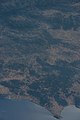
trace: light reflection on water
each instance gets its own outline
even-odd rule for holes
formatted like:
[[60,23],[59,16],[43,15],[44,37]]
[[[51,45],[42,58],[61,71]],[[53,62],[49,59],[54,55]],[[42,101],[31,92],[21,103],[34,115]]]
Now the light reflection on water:
[[[40,106],[25,100],[12,100],[4,99],[0,99],[0,120],[57,120],[59,119],[54,118],[49,111],[48,111],[44,108]],[[64,109],[61,114],[62,118],[59,120],[80,120],[80,109],[79,109],[74,106],[69,106],[65,108]]]

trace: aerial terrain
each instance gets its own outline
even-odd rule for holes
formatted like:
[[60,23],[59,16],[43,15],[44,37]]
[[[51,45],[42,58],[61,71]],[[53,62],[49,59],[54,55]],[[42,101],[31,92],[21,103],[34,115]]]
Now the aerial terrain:
[[0,98],[23,99],[29,100],[35,103],[44,107],[48,110],[57,118],[59,118],[61,112],[64,107],[70,105],[74,105],[79,108],[80,106],[80,0],[0,0]]

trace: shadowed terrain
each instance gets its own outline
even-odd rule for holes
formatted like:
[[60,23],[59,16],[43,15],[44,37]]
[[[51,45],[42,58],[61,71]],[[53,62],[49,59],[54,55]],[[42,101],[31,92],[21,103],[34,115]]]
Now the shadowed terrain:
[[58,117],[61,111],[65,106],[73,104],[80,108],[80,0],[24,0],[0,0],[0,97],[14,98],[19,99],[23,99],[21,98],[27,99],[47,108],[54,116]]

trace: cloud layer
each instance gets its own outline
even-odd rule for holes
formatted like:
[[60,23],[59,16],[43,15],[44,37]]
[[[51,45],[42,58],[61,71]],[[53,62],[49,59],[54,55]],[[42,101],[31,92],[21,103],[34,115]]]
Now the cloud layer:
[[[44,108],[31,102],[23,100],[21,101],[22,100],[15,101],[17,100],[0,99],[0,120],[18,120],[16,119],[23,120],[57,120],[59,119],[57,119],[51,115],[51,113],[49,112]],[[61,113],[61,118],[60,120],[79,120],[80,118],[80,109],[79,109],[74,106],[67,106],[69,107],[65,107],[63,111]]]

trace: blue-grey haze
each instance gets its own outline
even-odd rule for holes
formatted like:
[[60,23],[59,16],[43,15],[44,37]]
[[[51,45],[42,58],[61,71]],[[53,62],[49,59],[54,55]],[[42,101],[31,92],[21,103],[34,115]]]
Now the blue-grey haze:
[[[55,119],[57,118],[53,117],[51,113],[44,108],[40,106],[29,101],[23,100],[14,100],[4,99],[0,99],[0,120],[57,120],[59,119]],[[61,113],[61,118],[60,120],[80,120],[80,109],[79,109],[74,106],[67,106],[69,107],[65,107],[63,111]]]

